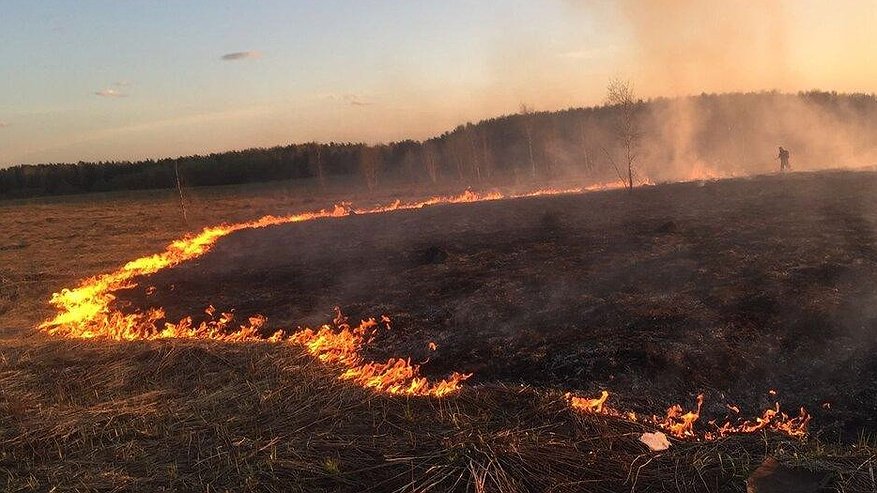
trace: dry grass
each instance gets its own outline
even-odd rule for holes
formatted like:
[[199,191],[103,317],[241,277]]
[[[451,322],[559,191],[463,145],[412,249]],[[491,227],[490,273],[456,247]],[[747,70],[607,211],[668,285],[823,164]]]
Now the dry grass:
[[569,409],[560,395],[525,387],[475,387],[447,400],[386,398],[332,379],[331,373],[295,348],[260,344],[222,344],[179,342],[113,344],[81,341],[4,342],[0,360],[0,479],[6,491],[204,491],[661,491],[742,491],[743,480],[768,452],[787,462],[836,473],[846,491],[870,491],[873,452],[866,448],[834,449],[820,444],[791,442],[769,435],[734,437],[714,444],[676,443],[667,453],[649,454],[637,441],[642,427],[597,416],[580,416]]
[[[675,442],[668,452],[652,455],[638,441],[640,425],[572,412],[559,393],[522,386],[486,385],[466,388],[460,395],[443,400],[383,397],[333,379],[333,370],[317,363],[294,347],[265,344],[222,344],[186,341],[140,343],[52,340],[33,334],[32,327],[48,314],[44,303],[52,291],[160,248],[184,232],[172,194],[157,192],[129,196],[79,197],[67,200],[1,204],[0,223],[9,234],[0,243],[0,344],[0,486],[5,491],[530,491],[647,492],[744,491],[743,480],[768,453],[787,463],[832,474],[838,492],[877,491],[874,474],[877,451],[865,439],[855,447],[790,440],[767,434],[734,437],[707,444]],[[244,195],[235,190],[205,191],[194,197],[190,227],[328,205],[338,196],[310,197],[275,188],[255,195],[250,187]]]
[[[46,302],[54,291],[64,287],[72,287],[81,279],[114,269],[134,258],[160,251],[172,240],[214,224],[250,220],[269,214],[276,215],[331,207],[335,203],[351,199],[350,190],[341,187],[320,191],[305,184],[277,183],[195,189],[186,191],[188,224],[183,222],[175,190],[154,190],[9,201],[0,201],[0,227],[4,233],[0,241],[0,339],[5,334],[23,335],[50,314]],[[356,195],[357,204],[363,205],[388,202],[398,197],[417,196],[450,192],[446,190],[401,191],[390,188],[368,196]]]

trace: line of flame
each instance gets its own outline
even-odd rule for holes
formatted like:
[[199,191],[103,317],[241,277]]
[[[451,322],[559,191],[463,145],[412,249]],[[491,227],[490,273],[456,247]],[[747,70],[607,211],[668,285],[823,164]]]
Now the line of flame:
[[[802,406],[798,415],[793,417],[781,412],[779,403],[775,403],[775,408],[767,408],[761,416],[750,419],[738,419],[736,423],[727,420],[720,425],[712,421],[708,423],[713,430],[701,432],[695,430],[695,423],[699,420],[704,399],[703,394],[698,394],[696,408],[686,412],[680,405],[675,404],[668,408],[665,416],[652,416],[644,417],[632,412],[623,412],[606,405],[610,393],[603,390],[599,398],[589,398],[577,396],[567,393],[565,396],[571,408],[587,414],[600,414],[653,425],[680,439],[700,439],[709,441],[735,434],[746,434],[764,430],[776,431],[797,438],[802,438],[806,436],[811,417]],[[734,405],[728,409],[737,409]]]
[[42,323],[38,328],[52,336],[72,338],[101,338],[115,340],[148,340],[172,338],[189,339],[206,339],[230,342],[265,340],[273,342],[291,342],[304,346],[309,353],[324,362],[337,364],[345,368],[339,378],[352,381],[364,387],[391,394],[442,396],[455,392],[470,375],[455,372],[444,380],[432,381],[420,376],[420,366],[402,358],[391,359],[385,363],[363,361],[360,350],[375,327],[375,320],[365,320],[355,329],[337,319],[334,327],[326,325],[316,330],[305,328],[288,336],[281,331],[266,339],[259,334],[265,322],[264,317],[254,317],[236,330],[228,330],[233,317],[228,312],[215,319],[212,307],[207,311],[211,318],[196,325],[189,316],[176,323],[159,324],[166,318],[163,308],[153,308],[142,312],[126,313],[111,307],[116,291],[137,286],[134,278],[151,274],[196,258],[208,252],[220,238],[237,231],[319,219],[343,217],[352,214],[374,214],[407,209],[416,209],[434,205],[485,201],[516,197],[578,193],[584,189],[544,189],[525,194],[505,196],[499,192],[477,193],[468,190],[459,195],[433,197],[425,200],[405,203],[397,200],[389,204],[372,208],[353,209],[349,204],[336,205],[333,209],[285,216],[265,216],[255,221],[204,228],[201,233],[174,241],[163,252],[133,260],[118,270],[84,280],[78,287],[54,293],[50,302],[58,311],[55,317]]
[[[470,375],[455,372],[446,379],[432,382],[420,375],[420,367],[405,359],[390,359],[385,363],[365,362],[359,353],[378,324],[374,319],[365,320],[355,328],[350,326],[338,311],[334,326],[325,325],[316,330],[305,328],[289,335],[279,331],[266,339],[259,334],[266,321],[262,316],[251,317],[248,323],[235,330],[228,330],[233,316],[227,312],[215,319],[212,307],[207,310],[210,319],[195,325],[189,316],[175,324],[166,322],[159,328],[159,322],[165,319],[165,312],[159,307],[144,312],[126,313],[110,308],[116,291],[137,286],[135,278],[175,266],[203,255],[221,238],[236,231],[357,214],[374,214],[436,205],[575,193],[613,188],[618,185],[608,184],[586,188],[537,190],[527,193],[507,196],[497,192],[479,194],[468,190],[458,196],[439,196],[420,201],[404,203],[400,201],[372,208],[354,209],[348,204],[337,205],[332,209],[285,216],[266,216],[254,221],[205,228],[199,234],[174,241],[163,252],[133,260],[115,271],[86,279],[77,287],[54,293],[49,303],[59,311],[54,317],[40,324],[39,329],[53,336],[72,338],[101,338],[114,340],[205,339],[229,342],[258,341],[298,343],[320,361],[341,366],[344,370],[339,377],[379,392],[440,397],[456,392]],[[610,393],[603,391],[600,398],[590,399],[567,394],[569,406],[582,412],[602,414],[634,421],[647,421],[679,438],[713,439],[735,433],[751,433],[765,428],[796,436],[805,436],[809,417],[802,407],[800,417],[790,418],[776,409],[767,409],[760,418],[735,425],[726,422],[713,432],[697,434],[692,426],[698,420],[703,397],[699,395],[697,410],[684,413],[680,405],[671,406],[664,418],[641,419],[634,413],[620,411],[605,405]]]

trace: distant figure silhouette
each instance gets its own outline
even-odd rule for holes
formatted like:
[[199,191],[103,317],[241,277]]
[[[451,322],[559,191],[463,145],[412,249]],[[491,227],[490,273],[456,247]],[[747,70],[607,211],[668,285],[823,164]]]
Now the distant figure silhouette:
[[789,157],[790,156],[789,151],[780,146],[779,149],[779,154],[777,158],[780,160],[780,171],[783,172],[790,170]]

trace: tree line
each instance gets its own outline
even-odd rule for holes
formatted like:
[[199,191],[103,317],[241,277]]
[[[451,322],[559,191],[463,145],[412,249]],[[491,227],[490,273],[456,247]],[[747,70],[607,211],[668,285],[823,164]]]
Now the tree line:
[[812,91],[793,94],[770,92],[719,94],[703,94],[686,98],[639,100],[631,92],[618,96],[619,87],[611,88],[605,105],[556,111],[536,111],[524,104],[517,113],[465,124],[425,141],[408,140],[376,145],[357,143],[306,143],[154,160],[17,165],[0,170],[0,198],[15,198],[175,187],[175,168],[187,186],[193,187],[309,179],[317,187],[356,177],[368,190],[391,184],[452,184],[488,186],[527,182],[572,179],[582,184],[621,180],[633,186],[636,175],[664,180],[684,178],[686,166],[703,166],[743,173],[768,171],[773,166],[771,154],[778,144],[784,144],[793,151],[793,166],[847,165],[876,156],[877,100],[874,95]]

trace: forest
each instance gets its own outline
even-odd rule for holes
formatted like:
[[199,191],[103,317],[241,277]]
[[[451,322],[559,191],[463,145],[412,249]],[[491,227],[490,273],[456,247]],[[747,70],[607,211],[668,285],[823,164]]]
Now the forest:
[[[460,183],[469,186],[490,186],[568,180],[584,185],[627,180],[619,170],[618,160],[631,165],[634,184],[754,174],[775,171],[777,146],[791,149],[793,170],[872,166],[877,160],[877,99],[874,95],[813,91],[790,94],[771,92],[711,94],[675,98],[633,99],[627,108],[617,102],[558,111],[535,111],[525,105],[516,113],[465,124],[425,141],[407,140],[382,144],[315,142],[154,160],[17,165],[0,170],[0,199],[174,187],[178,176],[183,186],[194,187],[308,179],[317,187],[341,181],[373,189],[387,185]],[[618,124],[628,112],[628,127]]]

